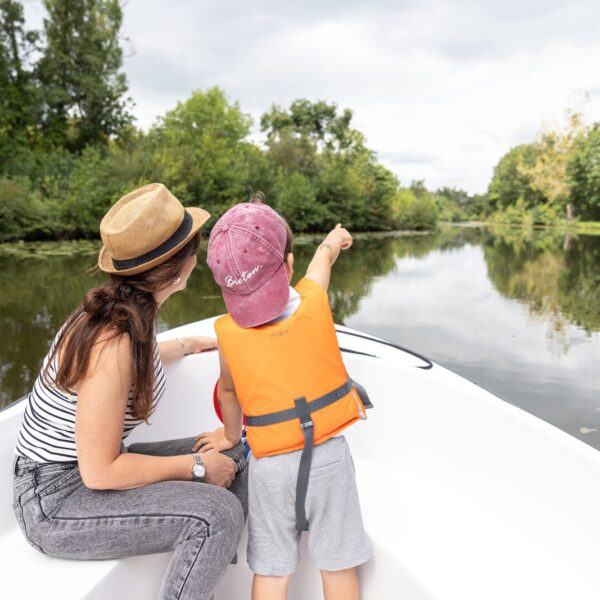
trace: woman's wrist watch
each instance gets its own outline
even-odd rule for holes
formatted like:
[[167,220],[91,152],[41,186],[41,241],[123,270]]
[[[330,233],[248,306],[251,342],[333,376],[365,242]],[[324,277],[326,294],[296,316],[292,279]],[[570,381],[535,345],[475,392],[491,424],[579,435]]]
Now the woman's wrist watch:
[[199,482],[204,482],[206,468],[199,453],[193,453],[192,455],[194,460],[194,464],[192,468],[192,480]]

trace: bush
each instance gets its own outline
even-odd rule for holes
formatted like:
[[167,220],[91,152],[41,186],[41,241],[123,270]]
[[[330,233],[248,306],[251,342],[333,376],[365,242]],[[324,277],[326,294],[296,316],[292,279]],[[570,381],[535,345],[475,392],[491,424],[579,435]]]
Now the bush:
[[600,123],[595,123],[588,133],[577,140],[575,144],[571,160],[568,166],[569,181],[571,186],[571,199],[578,214],[587,219],[600,219]]
[[425,194],[417,197],[411,189],[405,188],[401,188],[395,193],[391,203],[393,224],[398,228],[403,229],[412,229],[416,230],[433,228],[437,220],[437,208],[434,200],[430,194]]
[[535,207],[530,211],[532,223],[535,225],[553,225],[563,221],[563,210],[559,207],[543,204]]
[[110,206],[123,195],[136,188],[159,179],[149,153],[146,152],[144,139],[140,139],[134,144],[121,144],[113,143],[106,147],[87,147],[75,162],[69,177],[60,181],[60,191],[55,188],[53,202],[57,208],[65,230],[72,236],[88,236],[97,234],[100,221]]
[[562,221],[562,208],[559,206],[554,206],[547,204],[540,204],[531,208],[527,209],[523,200],[519,199],[515,205],[494,213],[489,217],[488,221],[499,224],[505,224],[526,226],[541,225],[554,225]]
[[[295,126],[287,126],[270,135],[264,150],[249,140],[252,119],[217,88],[204,92],[198,91],[167,114],[146,134],[129,127],[122,129],[118,140],[108,140],[100,145],[89,145],[77,154],[63,148],[29,149],[4,168],[0,190],[0,239],[85,237],[97,235],[99,222],[113,202],[132,189],[154,181],[164,182],[184,205],[201,205],[212,213],[212,223],[229,207],[247,198],[251,191],[261,189],[297,231],[325,231],[340,222],[353,231],[388,230],[396,227],[423,229],[435,226],[437,209],[432,196],[421,183],[412,190],[398,191],[398,181],[392,172],[377,162],[376,155],[365,146],[363,136],[349,126],[351,113],[346,110],[338,117],[334,106],[304,101],[295,104]],[[460,215],[455,210],[451,219],[456,220]]]
[[0,242],[8,241],[30,237],[34,234],[48,235],[52,233],[53,224],[46,208],[32,189],[29,181],[25,178],[11,178],[0,176]]
[[279,172],[273,184],[271,197],[273,201],[273,207],[285,217],[294,231],[299,232],[313,231],[318,230],[323,222],[327,217],[327,209],[317,201],[317,192],[309,179],[300,173],[287,174],[283,172]]
[[438,216],[439,220],[453,223],[467,221],[468,217],[465,210],[462,209],[457,203],[442,197],[443,198],[438,197],[437,206]]
[[156,178],[165,183],[183,203],[203,206],[217,216],[227,208],[246,197],[256,174],[260,171],[260,151],[247,140],[252,123],[250,116],[242,112],[237,103],[230,103],[220,89],[214,87],[206,92],[197,91],[186,101],[167,113],[149,133],[148,139],[156,168]]

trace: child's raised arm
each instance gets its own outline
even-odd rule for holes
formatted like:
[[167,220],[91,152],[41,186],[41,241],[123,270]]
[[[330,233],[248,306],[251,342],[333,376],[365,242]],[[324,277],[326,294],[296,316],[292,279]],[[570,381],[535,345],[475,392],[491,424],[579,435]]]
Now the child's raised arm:
[[317,249],[307,269],[306,277],[317,283],[327,291],[330,279],[331,269],[339,254],[340,250],[349,248],[352,243],[352,238],[350,234],[346,229],[342,228],[341,224],[337,224],[335,228],[329,233]]

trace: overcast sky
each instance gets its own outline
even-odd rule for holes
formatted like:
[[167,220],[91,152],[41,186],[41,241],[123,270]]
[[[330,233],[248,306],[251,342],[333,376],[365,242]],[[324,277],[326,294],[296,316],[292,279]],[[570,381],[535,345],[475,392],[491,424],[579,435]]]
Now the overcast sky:
[[[428,187],[457,186],[472,192],[485,192],[495,163],[511,146],[532,140],[542,127],[561,122],[565,109],[575,103],[583,90],[591,94],[586,109],[589,121],[600,120],[600,3],[596,0],[456,0],[366,1],[204,0],[129,0],[124,9],[125,67],[139,125],[145,128],[194,90],[218,86],[256,120],[274,103],[287,107],[294,98],[331,101],[354,110],[354,126],[366,135],[369,146],[405,185],[414,179],[424,179]],[[26,1],[29,24],[41,23],[42,8],[40,0]]]

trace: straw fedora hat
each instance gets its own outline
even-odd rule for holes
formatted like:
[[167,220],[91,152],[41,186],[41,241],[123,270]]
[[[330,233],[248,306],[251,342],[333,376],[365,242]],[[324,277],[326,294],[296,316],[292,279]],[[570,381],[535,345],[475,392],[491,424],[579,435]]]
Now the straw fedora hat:
[[103,244],[98,257],[98,266],[104,272],[121,275],[132,275],[146,271],[164,262],[184,246],[210,217],[208,212],[200,208],[184,208],[180,202],[163,184],[153,183],[137,189],[124,196],[113,205],[101,221],[100,232]]

